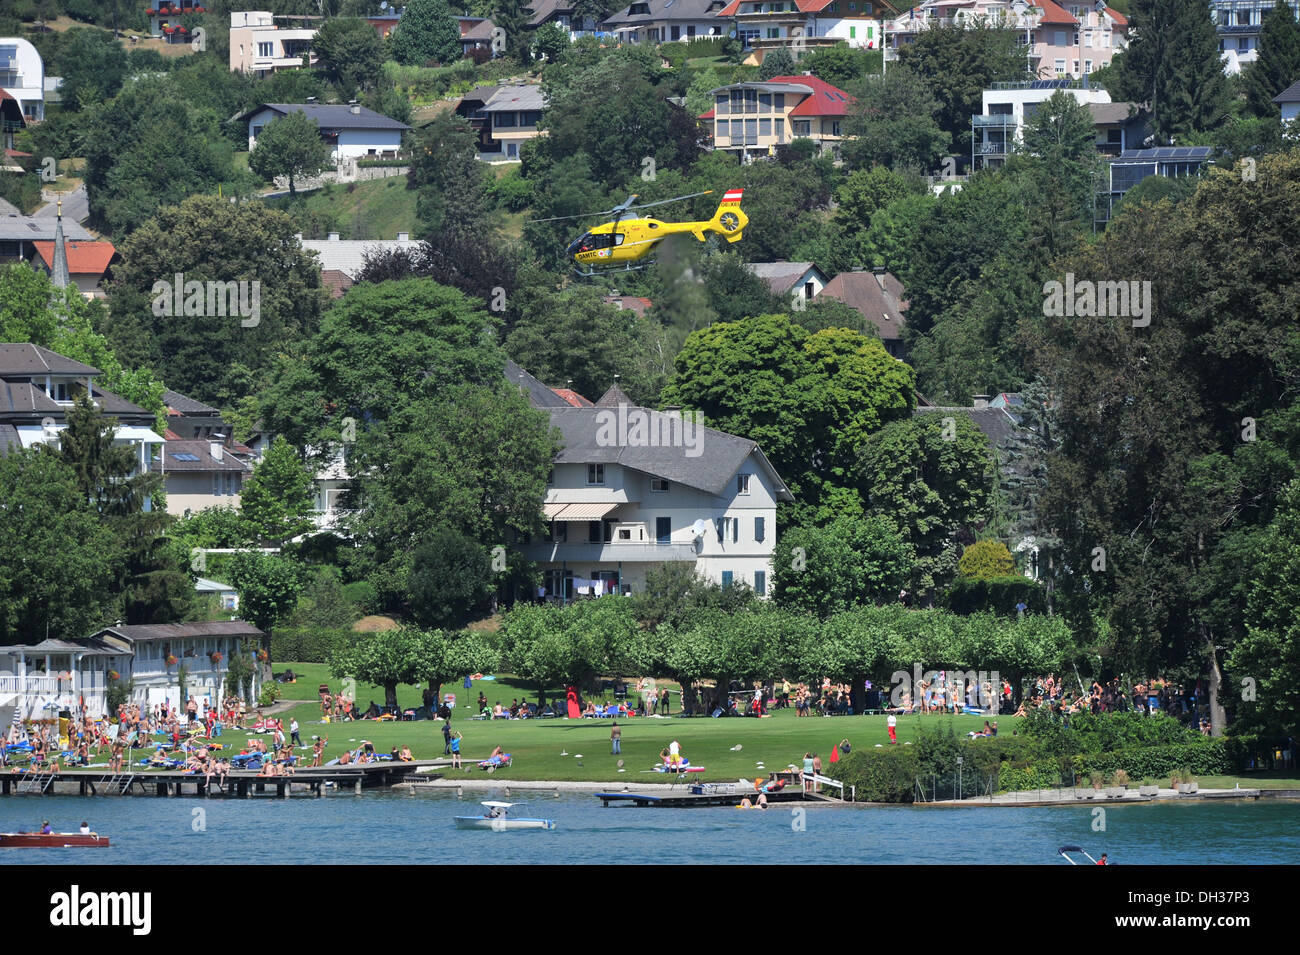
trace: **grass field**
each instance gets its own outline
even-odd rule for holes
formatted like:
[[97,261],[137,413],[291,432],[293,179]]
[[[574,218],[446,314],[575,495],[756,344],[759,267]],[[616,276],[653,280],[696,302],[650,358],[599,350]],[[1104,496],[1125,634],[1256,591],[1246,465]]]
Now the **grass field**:
[[406,189],[406,176],[393,177],[343,185],[333,184],[296,197],[271,200],[268,204],[289,213],[304,231],[309,234],[308,222],[313,219],[321,225],[323,232],[337,231],[342,239],[395,239],[398,232],[415,233],[418,227],[415,212],[416,193]]
[[[633,718],[619,722],[623,729],[621,757],[610,754],[610,720],[513,720],[479,721],[469,719],[481,689],[491,704],[524,695],[536,701],[536,688],[504,676],[492,681],[475,681],[471,692],[454,683],[442,688],[458,698],[452,727],[463,735],[462,752],[471,767],[466,775],[481,777],[486,774],[473,763],[499,745],[516,758],[512,767],[496,771],[495,778],[570,781],[663,781],[665,776],[650,771],[663,748],[676,738],[692,764],[706,766],[705,779],[721,780],[760,776],[795,763],[801,765],[804,751],[818,752],[827,764],[833,747],[846,737],[857,748],[888,742],[884,716],[796,717],[793,710],[780,710],[769,718]],[[299,720],[304,741],[315,735],[328,736],[327,759],[368,739],[383,753],[407,743],[417,758],[442,757],[441,721],[393,722],[360,721],[321,725],[317,689],[322,682],[337,690],[341,682],[330,677],[324,664],[283,664],[299,677],[296,684],[282,685],[285,700],[307,700],[284,713],[286,726],[291,715]],[[951,719],[959,734],[982,727],[983,718],[971,716],[945,717],[899,717],[899,741],[912,741],[918,722],[928,720],[933,726]],[[384,700],[383,688],[360,684],[355,694],[360,707]],[[420,688],[400,685],[397,699],[403,707],[421,704]],[[672,692],[672,711],[678,711],[681,699],[675,684],[667,684]],[[1004,718],[999,728],[1006,733],[1016,721]]]

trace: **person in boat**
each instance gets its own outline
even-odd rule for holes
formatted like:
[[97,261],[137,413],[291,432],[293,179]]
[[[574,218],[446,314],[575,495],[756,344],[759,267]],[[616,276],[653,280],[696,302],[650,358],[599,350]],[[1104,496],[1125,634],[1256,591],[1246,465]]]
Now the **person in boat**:
[[87,821],[83,821],[81,825],[79,830],[80,834],[87,835],[91,834],[91,830]]
[[48,820],[44,820],[42,824],[40,831],[41,834],[48,835],[53,833],[52,828]]
[[504,818],[506,814],[505,808],[500,806],[487,807],[489,811],[486,814],[486,818],[494,819],[497,818]]

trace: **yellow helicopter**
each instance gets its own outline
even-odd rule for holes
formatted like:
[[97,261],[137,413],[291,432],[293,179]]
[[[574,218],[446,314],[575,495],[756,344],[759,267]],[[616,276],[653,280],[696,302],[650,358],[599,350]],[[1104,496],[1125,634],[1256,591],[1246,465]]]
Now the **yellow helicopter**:
[[706,221],[665,222],[652,218],[624,218],[629,212],[712,194],[712,190],[639,205],[634,204],[635,194],[612,209],[586,215],[554,217],[532,221],[540,222],[613,215],[613,220],[594,227],[572,242],[565,253],[573,259],[575,272],[586,277],[610,272],[643,268],[653,263],[644,259],[660,241],[673,234],[692,234],[703,243],[708,232],[718,233],[730,243],[740,240],[749,219],[740,207],[743,189],[730,189],[724,195],[713,217]]

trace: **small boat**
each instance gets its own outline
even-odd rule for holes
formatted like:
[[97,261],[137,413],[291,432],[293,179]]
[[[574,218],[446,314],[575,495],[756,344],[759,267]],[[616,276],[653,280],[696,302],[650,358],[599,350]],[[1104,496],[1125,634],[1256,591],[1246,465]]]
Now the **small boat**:
[[94,833],[87,834],[79,833],[0,833],[0,848],[78,847],[108,847],[110,843],[108,838]]
[[555,821],[546,819],[510,818],[507,811],[516,804],[496,801],[485,801],[480,804],[488,808],[488,813],[476,816],[454,816],[455,826],[461,829],[479,829],[495,831],[530,829],[540,829],[551,830],[555,828]]
[[1067,845],[1059,848],[1057,853],[1072,865],[1079,865],[1082,863],[1077,862],[1072,858],[1071,853],[1075,853],[1080,854],[1087,858],[1091,864],[1109,864],[1109,862],[1103,863],[1094,858],[1085,850],[1081,847],[1076,845]]

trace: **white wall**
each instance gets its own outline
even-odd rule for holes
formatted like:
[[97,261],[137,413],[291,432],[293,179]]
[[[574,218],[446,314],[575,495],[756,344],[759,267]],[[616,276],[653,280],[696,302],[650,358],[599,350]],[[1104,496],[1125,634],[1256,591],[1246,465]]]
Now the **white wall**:
[[18,76],[6,79],[2,85],[5,92],[17,100],[24,115],[30,121],[40,121],[44,119],[44,72],[42,58],[33,45],[25,39],[14,37],[0,37],[0,70],[13,70]]

